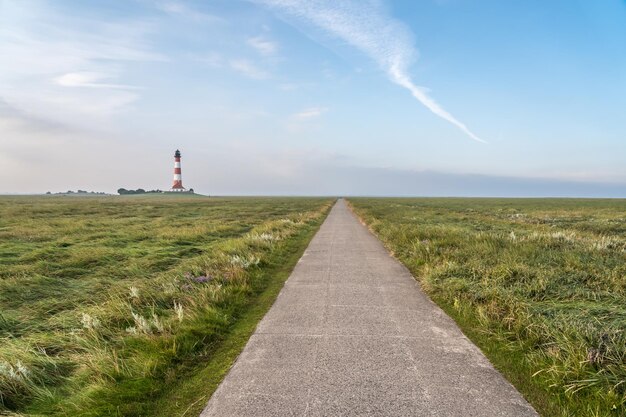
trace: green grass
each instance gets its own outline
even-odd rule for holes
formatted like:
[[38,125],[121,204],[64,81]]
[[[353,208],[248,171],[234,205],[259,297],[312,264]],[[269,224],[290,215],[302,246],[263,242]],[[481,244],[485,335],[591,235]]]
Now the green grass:
[[15,412],[29,415],[120,416],[177,415],[198,412],[245,343],[258,320],[269,307],[288,273],[328,210],[331,199],[245,198],[206,198],[195,196],[133,196],[125,197],[2,197],[0,206],[0,413]]
[[349,201],[357,213],[381,239],[392,253],[410,269],[425,291],[457,321],[463,330],[535,407],[543,416],[626,416],[626,200],[522,199],[353,199]]
[[305,229],[271,260],[271,265],[265,270],[260,272],[258,279],[253,280],[258,296],[253,298],[251,303],[246,305],[241,315],[220,343],[219,348],[212,352],[207,362],[193,367],[173,384],[176,388],[160,398],[151,415],[165,417],[178,417],[199,415],[204,406],[232,365],[254,331],[258,323],[273,304],[284,283],[289,276],[321,222],[316,223]]

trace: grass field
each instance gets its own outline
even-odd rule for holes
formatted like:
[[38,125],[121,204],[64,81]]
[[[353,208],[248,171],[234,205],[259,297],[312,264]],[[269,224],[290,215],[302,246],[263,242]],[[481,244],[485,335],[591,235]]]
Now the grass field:
[[626,416],[626,200],[508,199],[349,199],[355,211],[383,241],[390,251],[413,272],[424,290],[458,322],[464,331],[544,416]]
[[208,198],[196,196],[137,196],[129,197],[0,197],[0,414],[95,416],[99,415],[154,416],[196,415],[271,303],[330,206],[332,199],[278,198]]

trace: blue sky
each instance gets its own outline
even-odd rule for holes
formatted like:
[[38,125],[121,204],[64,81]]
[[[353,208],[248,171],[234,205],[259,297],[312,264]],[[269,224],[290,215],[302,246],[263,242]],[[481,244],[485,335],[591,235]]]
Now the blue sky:
[[119,187],[168,188],[170,181],[173,150],[183,151],[183,180],[186,186],[211,194],[521,195],[626,196],[626,1],[594,1],[346,0],[220,0],[208,1],[158,0],[76,1],[62,0],[0,0],[0,176],[13,179],[0,187],[0,193],[57,191],[76,188],[113,191]]

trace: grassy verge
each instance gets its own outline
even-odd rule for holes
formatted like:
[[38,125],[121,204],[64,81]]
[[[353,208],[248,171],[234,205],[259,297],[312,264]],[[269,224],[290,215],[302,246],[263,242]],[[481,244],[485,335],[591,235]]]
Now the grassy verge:
[[206,362],[192,367],[177,380],[170,384],[171,390],[159,399],[152,415],[166,417],[172,417],[195,416],[199,414],[212,394],[228,371],[254,331],[258,323],[273,304],[284,283],[304,251],[313,235],[317,230],[323,219],[300,232],[271,262],[270,267],[260,272],[258,278],[254,280],[256,294],[246,306],[237,320],[216,346],[215,352],[211,352]]
[[390,251],[412,271],[426,293],[446,311],[543,416],[611,416],[626,415],[626,253],[626,204],[625,200],[491,199],[350,199],[355,211],[381,239]]
[[221,365],[222,375],[229,365],[219,361],[234,357],[243,344],[245,324],[254,325],[247,311],[257,311],[257,301],[271,296],[265,293],[283,279],[282,264],[289,264],[321,222],[330,204],[330,199],[219,199],[172,197],[145,198],[0,198],[0,252],[3,264],[0,279],[0,411],[40,415],[105,416],[153,416],[170,405],[162,396],[173,396],[180,406],[211,380],[192,389],[184,382],[208,367],[211,378],[221,378],[213,373]]
[[[594,415],[582,412],[586,405],[584,399],[561,398],[557,391],[533,378],[536,369],[529,365],[524,356],[530,347],[519,343],[513,343],[509,340],[494,336],[498,333],[493,331],[486,332],[477,317],[472,311],[462,310],[449,303],[443,298],[431,297],[461,328],[466,336],[476,344],[492,363],[522,394],[533,406],[538,413],[543,416],[582,415]],[[566,406],[570,411],[563,413]],[[563,401],[570,404],[564,406]],[[571,411],[577,410],[577,414]],[[505,332],[504,328],[499,330]]]

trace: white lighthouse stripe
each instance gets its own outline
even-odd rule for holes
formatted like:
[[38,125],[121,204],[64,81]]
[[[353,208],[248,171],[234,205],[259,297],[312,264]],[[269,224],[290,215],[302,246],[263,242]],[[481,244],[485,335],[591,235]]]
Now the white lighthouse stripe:
[[181,167],[181,163],[179,162],[175,162],[174,166],[175,168],[179,168]]
[[174,174],[174,175],[173,179],[176,180],[180,181],[182,179],[181,174]]

